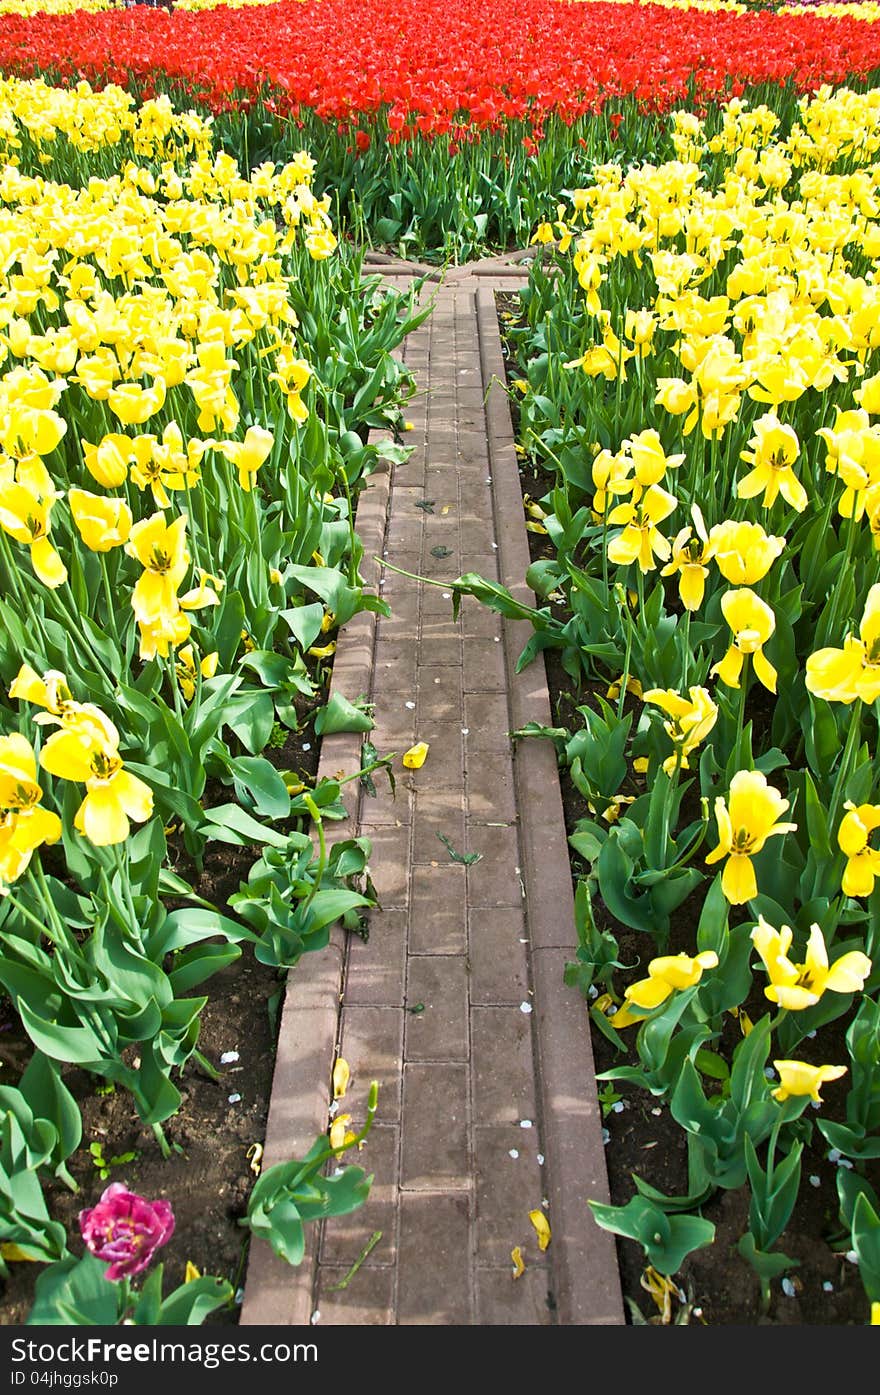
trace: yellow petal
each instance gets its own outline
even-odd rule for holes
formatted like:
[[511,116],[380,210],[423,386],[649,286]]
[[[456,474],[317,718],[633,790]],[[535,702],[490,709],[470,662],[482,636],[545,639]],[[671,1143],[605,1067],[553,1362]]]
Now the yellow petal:
[[27,1253],[19,1246],[13,1242],[7,1242],[0,1245],[0,1257],[5,1260],[31,1262],[38,1262],[38,1256]]
[[184,1284],[197,1280],[201,1277],[201,1272],[189,1259],[186,1264],[184,1280]]
[[529,1212],[529,1218],[537,1234],[539,1248],[543,1253],[548,1248],[551,1238],[551,1229],[546,1216],[542,1210],[536,1209]]
[[429,744],[425,742],[419,742],[404,753],[402,759],[403,764],[406,768],[413,769],[418,769],[423,765],[427,756],[429,749]]
[[345,1058],[339,1057],[334,1064],[332,1081],[333,1085],[333,1100],[339,1100],[344,1096],[350,1079],[350,1068]]
[[331,1149],[337,1150],[343,1147],[347,1139],[347,1131],[346,1126],[351,1120],[351,1115],[346,1114],[337,1116],[331,1125],[329,1132],[329,1140]]
[[514,1266],[513,1271],[513,1278],[518,1279],[525,1272],[525,1265],[522,1256],[521,1248],[517,1245],[511,1252],[511,1257]]

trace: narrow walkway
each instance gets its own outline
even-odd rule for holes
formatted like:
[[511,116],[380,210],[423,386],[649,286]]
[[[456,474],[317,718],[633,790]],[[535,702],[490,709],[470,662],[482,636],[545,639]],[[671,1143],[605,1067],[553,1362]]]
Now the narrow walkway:
[[[307,1262],[293,1272],[262,1248],[252,1250],[241,1323],[504,1325],[623,1322],[613,1240],[590,1219],[587,1198],[608,1199],[586,1012],[561,975],[574,950],[570,879],[553,753],[546,743],[513,743],[508,733],[526,719],[549,720],[542,662],[517,679],[512,668],[528,634],[467,597],[455,622],[449,590],[383,569],[379,585],[392,617],[356,616],[339,640],[333,683],[349,697],[370,696],[376,725],[369,738],[381,754],[428,742],[426,764],[398,779],[396,799],[383,779],[374,798],[361,789],[351,816],[372,844],[371,870],[382,908],[371,913],[369,940],[340,935],[328,955],[311,955],[290,975],[266,1143],[267,1165],[327,1128],[327,1078],[336,1051],[350,1064],[352,1081],[339,1108],[361,1125],[371,1079],[380,1082],[377,1121],[358,1161],[376,1176],[363,1208],[313,1228]],[[410,407],[412,456],[365,492],[358,512],[366,578],[373,576],[373,548],[392,566],[442,583],[470,570],[525,592],[526,536],[504,394],[491,380],[502,373],[492,292],[521,284],[522,270],[499,260],[447,273],[427,323],[409,337],[403,353],[422,390]],[[360,737],[324,741],[321,773],[358,769]],[[543,1252],[528,1214],[542,1209],[554,1237]],[[526,1268],[514,1279],[511,1251],[518,1245]],[[348,822],[334,836],[352,836]]]

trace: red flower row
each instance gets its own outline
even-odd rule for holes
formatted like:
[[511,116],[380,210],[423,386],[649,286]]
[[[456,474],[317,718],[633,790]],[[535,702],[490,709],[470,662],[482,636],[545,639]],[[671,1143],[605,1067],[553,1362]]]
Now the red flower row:
[[24,76],[60,71],[63,79],[126,83],[130,73],[142,83],[161,75],[186,86],[220,111],[236,93],[270,94],[281,110],[311,109],[323,118],[347,123],[385,108],[392,132],[448,133],[457,117],[487,128],[520,118],[538,125],[552,111],[568,123],[602,106],[607,99],[631,95],[656,111],[684,102],[691,83],[699,101],[712,100],[732,81],[734,92],[754,83],[792,81],[800,91],[880,71],[880,26],[853,19],[669,9],[649,4],[569,3],[565,0],[282,0],[270,6],[173,13],[142,7],[98,13],[0,17],[0,70]]

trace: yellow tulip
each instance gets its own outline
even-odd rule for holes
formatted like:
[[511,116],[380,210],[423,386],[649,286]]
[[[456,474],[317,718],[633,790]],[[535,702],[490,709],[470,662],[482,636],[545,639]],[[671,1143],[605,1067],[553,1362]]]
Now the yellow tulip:
[[691,510],[694,521],[694,531],[688,526],[679,531],[672,543],[671,559],[661,570],[661,576],[679,574],[679,596],[686,610],[695,611],[702,605],[705,589],[705,579],[708,574],[708,562],[712,555],[712,546],[706,532],[701,510],[695,503]]
[[61,820],[55,813],[36,805],[20,811],[7,810],[0,813],[0,895],[5,884],[14,882],[26,871],[34,852],[45,843],[55,843],[60,839],[62,831]]
[[68,501],[75,524],[86,547],[95,552],[106,552],[125,543],[128,539],[132,525],[132,514],[124,499],[114,497],[98,496],[80,489],[71,489],[68,494]]
[[623,443],[632,461],[633,469],[638,484],[644,488],[661,482],[669,469],[676,468],[686,459],[684,453],[666,456],[658,431],[651,428],[638,433]]
[[659,529],[658,524],[671,514],[677,506],[677,499],[658,485],[650,485],[637,501],[627,501],[616,506],[608,516],[609,525],[624,524],[622,532],[608,543],[607,554],[610,561],[624,566],[637,561],[641,572],[646,573],[656,567],[655,557],[667,562],[671,552],[671,544]]
[[775,617],[771,608],[749,587],[725,592],[721,601],[722,611],[733,633],[733,641],[722,660],[709,671],[730,687],[739,688],[745,654],[752,654],[755,675],[768,690],[776,693],[776,670],[763,653],[763,645],[775,631]]
[[225,440],[216,443],[217,448],[238,470],[239,484],[243,491],[250,492],[252,485],[252,480],[271,452],[274,444],[274,437],[273,433],[259,426],[250,426],[247,431],[244,440],[240,442]]
[[760,524],[752,522],[737,522],[729,520],[716,525],[710,530],[709,539],[712,549],[712,556],[723,577],[734,586],[751,586],[764,578],[775,560],[785,548],[785,538],[767,535]]
[[140,562],[144,570],[133,591],[131,603],[139,623],[148,626],[169,623],[179,611],[177,591],[190,565],[190,556],[186,543],[187,514],[181,514],[168,525],[163,513],[159,512],[133,525],[125,551]]
[[[23,664],[9,689],[9,697],[27,701],[35,705],[43,707],[54,716],[60,716],[72,704],[73,698],[65,677],[60,671],[50,670],[45,672],[41,678],[28,664]],[[39,723],[48,719],[38,715],[35,720]]]
[[701,686],[690,686],[688,699],[673,690],[650,689],[644,693],[644,701],[658,706],[672,718],[663,725],[675,748],[675,753],[663,762],[663,769],[671,775],[677,768],[688,769],[688,757],[706,737],[714,726],[717,719],[718,709],[707,690]]
[[128,478],[128,467],[133,455],[132,441],[128,436],[117,433],[109,433],[96,445],[83,439],[81,443],[86,467],[97,483],[108,489],[119,488]]
[[737,497],[749,499],[761,495],[762,507],[771,508],[779,495],[798,512],[804,512],[808,502],[807,493],[795,474],[793,466],[800,452],[800,443],[793,428],[780,422],[775,413],[769,413],[755,422],[748,449],[740,452],[740,458],[752,464],[752,469],[737,485]]
[[789,801],[767,782],[766,776],[758,771],[737,771],[731,782],[729,805],[722,795],[715,800],[715,816],[718,827],[719,843],[705,858],[709,864],[728,858],[722,874],[722,891],[730,904],[744,904],[757,895],[757,883],[751,859],[762,849],[769,837],[796,830],[797,824],[777,821],[789,807]]
[[35,753],[27,738],[17,732],[6,736],[0,736],[0,809],[21,811],[32,807],[39,802],[43,792],[36,779],[37,770]]
[[769,1000],[790,1011],[800,1011],[815,1005],[826,991],[853,993],[860,991],[872,967],[871,961],[862,951],[852,951],[844,954],[829,967],[827,951],[820,926],[814,923],[811,927],[804,963],[796,964],[788,958],[794,934],[788,925],[777,930],[760,915],[751,933],[751,938],[766,968],[770,981],[764,992]]
[[45,467],[36,455],[17,463],[14,480],[0,480],[0,527],[17,541],[29,546],[32,565],[37,576],[49,589],[55,589],[67,579],[67,569],[49,539],[51,509],[62,495],[55,488]]
[[829,701],[838,701],[848,705],[857,699],[870,704],[880,697],[880,582],[871,587],[859,627],[859,639],[850,634],[845,638],[843,649],[828,647],[815,652],[807,658],[805,684],[808,691]]
[[660,956],[649,962],[648,977],[629,986],[624,992],[624,1001],[611,1020],[616,1028],[628,1026],[640,1021],[654,1008],[666,1001],[674,991],[679,991],[699,984],[704,970],[717,967],[719,958],[714,951],[702,951],[692,958],[683,952],[673,956]]
[[780,1077],[780,1085],[770,1093],[781,1103],[790,1097],[808,1096],[817,1103],[822,1103],[822,1098],[819,1092],[822,1084],[841,1078],[848,1069],[843,1066],[822,1065],[817,1067],[795,1060],[774,1060],[773,1064]]
[[130,820],[145,822],[153,812],[153,794],[149,786],[126,769],[118,753],[119,735],[113,723],[101,710],[90,704],[83,704],[63,718],[64,726],[50,737],[40,752],[40,765],[50,773],[64,779],[85,783],[87,792],[74,818],[74,827],[98,847],[123,842],[130,832]]
[[865,804],[856,806],[848,800],[844,806],[847,811],[838,830],[838,845],[847,858],[842,880],[842,890],[846,896],[869,896],[873,890],[875,880],[880,874],[880,852],[869,846],[869,837],[872,831],[880,826],[880,806]]
[[124,425],[140,425],[160,411],[165,401],[166,392],[165,383],[162,378],[157,378],[148,388],[138,383],[124,382],[110,390],[107,397],[108,406]]
[[197,665],[194,650],[190,644],[178,649],[175,662],[175,671],[180,688],[185,700],[191,702],[195,694],[198,677],[213,677],[217,669],[219,658],[219,652],[215,651],[202,658]]

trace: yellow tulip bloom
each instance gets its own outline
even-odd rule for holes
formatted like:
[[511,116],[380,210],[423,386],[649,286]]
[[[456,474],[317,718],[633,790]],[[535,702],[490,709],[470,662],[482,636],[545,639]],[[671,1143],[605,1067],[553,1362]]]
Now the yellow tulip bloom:
[[163,623],[175,615],[179,609],[177,591],[190,565],[190,556],[186,543],[187,514],[183,513],[168,525],[161,511],[133,525],[125,551],[140,562],[144,570],[133,591],[131,603],[139,623],[148,626]]
[[141,489],[150,488],[157,507],[164,510],[172,503],[166,490],[179,491],[197,486],[200,476],[200,463],[206,444],[198,439],[190,440],[184,452],[182,432],[176,422],[169,422],[164,429],[161,442],[153,435],[147,434],[133,438],[134,462],[131,469],[131,480]]
[[56,490],[45,467],[36,455],[17,463],[14,480],[0,480],[0,527],[17,541],[29,547],[32,566],[39,580],[50,589],[58,588],[67,578],[67,569],[49,539],[51,509],[62,494]]
[[109,433],[96,445],[81,439],[85,465],[96,482],[108,489],[119,488],[128,478],[128,467],[133,455],[132,441],[127,435],[116,433]]
[[751,938],[766,968],[770,981],[764,992],[769,1000],[790,1011],[801,1011],[816,1004],[825,992],[853,993],[861,990],[872,967],[871,961],[861,950],[845,953],[829,968],[827,950],[820,926],[814,923],[811,927],[804,964],[795,964],[788,957],[794,935],[790,927],[782,926],[778,931],[761,916],[751,933]]
[[869,837],[872,831],[880,826],[880,806],[865,804],[855,806],[848,800],[844,806],[847,811],[838,830],[838,845],[847,858],[842,880],[842,889],[845,895],[854,897],[871,895],[876,877],[880,875],[880,852],[869,846]]
[[[61,716],[73,703],[72,694],[65,677],[60,671],[48,670],[41,677],[27,664],[23,664],[9,689],[9,698],[24,700],[44,708],[53,716]],[[38,723],[48,721],[47,717],[40,715],[35,718]]]
[[42,798],[42,791],[37,781],[36,755],[26,737],[17,733],[0,737],[0,809],[20,811],[33,807]]
[[774,667],[764,655],[762,647],[775,631],[775,617],[771,608],[748,587],[724,593],[721,602],[722,611],[733,633],[733,641],[723,659],[709,671],[730,687],[738,688],[745,655],[752,654],[755,675],[768,690],[775,693],[777,673]]
[[769,412],[755,422],[748,450],[739,452],[739,459],[748,461],[752,467],[735,488],[740,499],[754,499],[760,494],[763,507],[770,510],[780,496],[799,513],[804,513],[807,503],[807,492],[792,468],[802,448],[793,428],[783,424],[774,412]]
[[661,570],[661,576],[679,574],[679,595],[682,603],[688,611],[697,611],[703,602],[705,587],[705,579],[708,574],[707,563],[712,555],[712,546],[707,536],[702,513],[698,505],[694,504],[691,511],[694,522],[694,532],[688,525],[679,532],[673,540],[670,561]]
[[780,1085],[770,1093],[781,1103],[790,1097],[808,1096],[817,1103],[822,1103],[820,1089],[823,1084],[840,1078],[846,1073],[847,1068],[843,1066],[822,1065],[817,1067],[795,1060],[774,1060],[773,1064],[780,1076]]
[[114,497],[98,496],[80,489],[71,489],[68,494],[68,500],[74,521],[85,546],[94,552],[106,552],[125,543],[128,539],[132,525],[132,514],[124,499]]
[[751,859],[762,850],[769,837],[796,830],[797,824],[777,821],[789,807],[789,801],[767,782],[766,776],[758,771],[741,770],[735,774],[730,784],[729,805],[722,795],[715,799],[715,811],[719,840],[718,845],[705,857],[708,865],[727,857],[722,876],[722,890],[727,900],[734,905],[745,904],[757,894],[757,882]]
[[828,647],[815,652],[807,658],[805,682],[808,691],[829,701],[838,701],[848,705],[858,698],[867,703],[873,703],[880,694],[880,582],[871,587],[859,627],[859,639],[849,633],[845,639],[843,649]]
[[195,694],[198,674],[204,677],[212,677],[216,672],[220,653],[214,651],[200,660],[197,668],[194,650],[190,644],[178,650],[175,663],[175,671],[182,694],[187,702],[191,702]]
[[768,536],[760,524],[749,522],[736,522],[729,520],[713,526],[709,534],[713,557],[723,577],[734,586],[752,586],[765,576],[776,559],[785,548],[785,537]]
[[654,485],[660,484],[669,469],[676,468],[686,459],[684,453],[666,456],[659,434],[653,429],[647,429],[626,440],[623,444],[631,459],[636,481],[643,488]]
[[126,769],[118,753],[119,735],[113,723],[101,710],[90,704],[83,704],[63,718],[65,725],[50,737],[40,752],[40,765],[50,773],[64,779],[85,783],[87,792],[74,818],[75,828],[98,847],[123,842],[130,832],[130,820],[145,822],[153,812],[153,793],[149,786]]
[[252,486],[252,479],[272,451],[275,439],[273,433],[259,426],[250,426],[242,442],[226,440],[215,443],[218,450],[237,468],[240,486],[244,492],[249,492]]
[[146,387],[138,383],[124,382],[108,391],[107,400],[108,406],[124,425],[140,425],[160,411],[165,402],[166,388],[164,380],[160,377],[155,379],[151,385]]
[[650,689],[643,694],[644,701],[657,705],[672,718],[663,725],[675,748],[675,753],[663,761],[663,769],[671,775],[676,768],[689,769],[688,757],[706,737],[715,725],[718,709],[707,690],[700,686],[690,686],[688,699],[673,690]]
[[673,993],[693,986],[700,982],[704,970],[717,967],[719,958],[714,951],[704,951],[693,957],[683,953],[672,956],[661,956],[651,961],[648,967],[648,977],[629,986],[624,992],[624,1000],[611,1019],[616,1028],[628,1026],[640,1021],[652,1010],[664,1002]]
[[626,501],[616,506],[608,516],[609,525],[624,523],[623,531],[608,543],[607,552],[609,560],[618,565],[628,565],[636,560],[642,573],[655,569],[655,556],[663,561],[668,560],[671,552],[671,543],[659,530],[658,524],[671,514],[677,506],[677,499],[658,485],[650,485],[637,501]]
[[10,810],[0,812],[0,896],[4,886],[17,880],[27,868],[34,852],[45,843],[55,843],[60,839],[62,831],[61,819],[54,813],[37,805],[20,811]]

